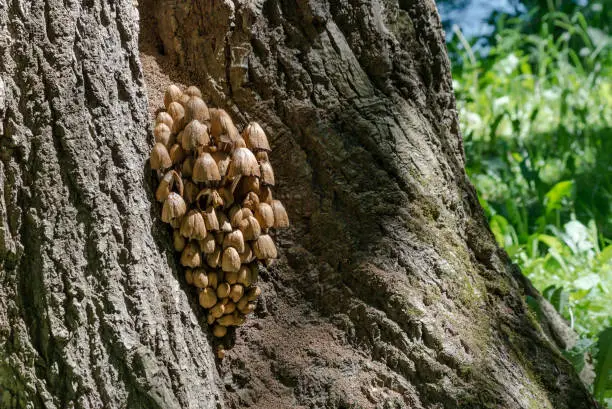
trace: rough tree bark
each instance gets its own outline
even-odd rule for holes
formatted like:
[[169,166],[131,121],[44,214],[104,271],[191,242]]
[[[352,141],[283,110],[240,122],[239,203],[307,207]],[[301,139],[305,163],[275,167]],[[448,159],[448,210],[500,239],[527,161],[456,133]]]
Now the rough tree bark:
[[[594,408],[589,394],[559,350],[573,341],[571,334],[494,241],[464,170],[464,161],[443,37],[433,1],[384,0],[146,1],[140,4],[143,51],[158,62],[162,72],[147,72],[147,91],[138,54],[138,11],[127,0],[48,1],[0,0],[0,313],[0,407],[61,408],[182,408],[250,407],[370,408]],[[263,275],[264,297],[253,319],[236,333],[235,345],[223,362],[214,362],[206,322],[180,272],[166,227],[158,220],[159,206],[153,203],[147,158],[151,143],[146,91],[156,106],[164,85],[159,75],[169,80],[192,78],[212,103],[226,108],[240,125],[255,119],[264,125],[274,149],[271,158],[279,182],[276,192],[289,211],[294,227],[278,235],[283,259]],[[538,321],[525,305],[526,294],[541,301],[543,314]]]

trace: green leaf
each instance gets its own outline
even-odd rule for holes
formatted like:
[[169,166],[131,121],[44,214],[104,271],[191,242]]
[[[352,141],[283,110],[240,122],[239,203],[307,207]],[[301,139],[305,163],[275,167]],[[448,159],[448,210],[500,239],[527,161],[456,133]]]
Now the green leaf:
[[594,394],[597,399],[603,400],[606,390],[612,390],[612,326],[601,331],[598,337],[596,361],[595,371],[596,375],[594,383]]
[[546,208],[546,213],[547,215],[556,210],[562,209],[563,199],[570,198],[573,196],[574,188],[574,181],[569,180],[559,182],[555,185],[546,193],[544,201]]
[[541,242],[545,244],[549,247],[555,249],[558,253],[562,253],[564,245],[563,244],[560,240],[553,236],[542,234],[537,235],[537,239]]

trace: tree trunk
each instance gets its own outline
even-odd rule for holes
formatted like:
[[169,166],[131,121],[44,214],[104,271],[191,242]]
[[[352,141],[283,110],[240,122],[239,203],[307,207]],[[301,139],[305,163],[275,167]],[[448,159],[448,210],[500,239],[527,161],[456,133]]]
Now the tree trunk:
[[[464,159],[443,36],[434,3],[426,0],[285,1],[145,1],[140,4],[144,79],[138,54],[138,13],[131,2],[97,0],[77,2],[11,0],[0,4],[0,159],[0,342],[0,407],[59,408],[285,408],[595,408],[589,394],[559,349],[572,343],[572,334],[496,244],[464,171]],[[200,86],[208,102],[226,108],[240,126],[253,119],[263,124],[273,148],[270,158],[276,172],[276,193],[288,210],[294,227],[277,235],[282,260],[262,274],[264,293],[254,317],[237,331],[234,346],[223,361],[214,362],[207,325],[194,293],[185,283],[166,226],[160,222],[146,162],[152,140],[146,99],[149,92],[151,111],[160,106],[161,93],[171,80]],[[538,317],[527,308],[526,295],[541,303]]]

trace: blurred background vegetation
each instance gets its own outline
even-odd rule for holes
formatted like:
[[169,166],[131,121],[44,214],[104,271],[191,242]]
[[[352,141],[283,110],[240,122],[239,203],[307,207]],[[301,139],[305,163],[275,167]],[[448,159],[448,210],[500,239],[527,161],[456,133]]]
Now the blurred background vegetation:
[[[564,353],[580,372],[588,361],[594,364],[596,375],[590,386],[597,401],[612,408],[612,39],[610,30],[612,22],[612,0],[581,1],[561,0],[456,0],[438,2],[446,33],[467,160],[467,171],[478,192],[496,239],[540,291],[558,310],[581,337],[577,345]],[[533,300],[527,300],[537,317],[538,306]]]

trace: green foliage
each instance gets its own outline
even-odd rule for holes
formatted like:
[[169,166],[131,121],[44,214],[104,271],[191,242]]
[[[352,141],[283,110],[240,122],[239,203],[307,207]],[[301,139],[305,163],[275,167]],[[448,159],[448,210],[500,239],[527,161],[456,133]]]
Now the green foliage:
[[497,240],[541,292],[582,337],[577,345],[564,353],[580,372],[584,366],[587,351],[594,358],[597,377],[593,386],[594,395],[602,402],[612,398],[612,225],[612,41],[609,28],[610,3],[592,3],[585,7],[555,8],[556,1],[548,0],[545,8],[534,8],[527,15],[516,17],[498,16],[492,37],[484,39],[465,39],[458,27],[448,45],[453,64],[453,75],[460,121],[465,143],[467,171],[478,191],[480,200],[489,218],[491,229]]

